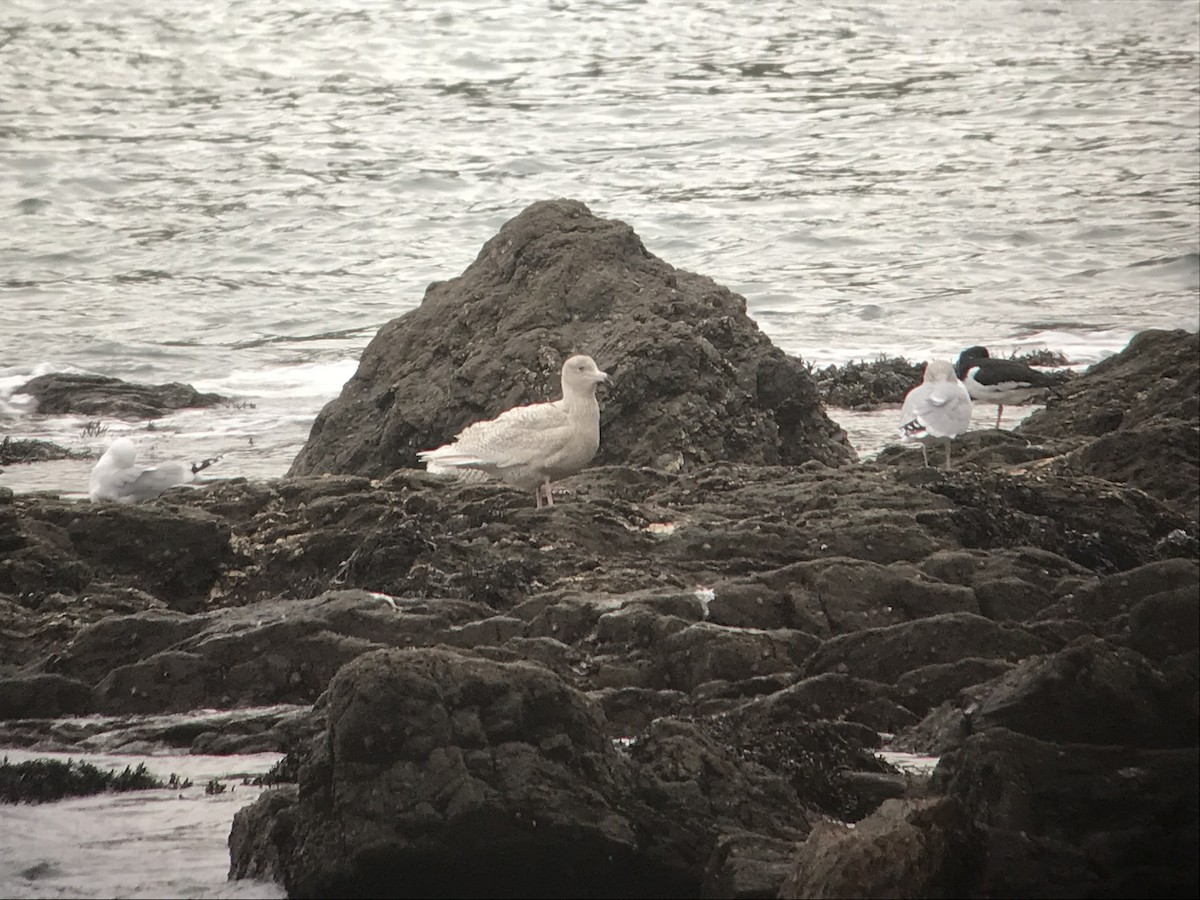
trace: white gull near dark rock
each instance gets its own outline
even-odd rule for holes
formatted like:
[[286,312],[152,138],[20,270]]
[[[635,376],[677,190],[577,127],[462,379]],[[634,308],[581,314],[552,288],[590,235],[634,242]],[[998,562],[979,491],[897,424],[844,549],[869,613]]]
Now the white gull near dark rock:
[[988,350],[981,346],[975,346],[962,351],[955,366],[957,375],[963,382],[973,400],[996,403],[998,408],[995,428],[1000,429],[1004,403],[1017,404],[1043,396],[1048,392],[1054,392],[1066,380],[1061,373],[1043,372],[1016,360],[991,358]]
[[89,487],[89,496],[92,501],[110,500],[125,504],[140,502],[154,498],[169,488],[194,481],[197,473],[212,464],[216,459],[207,459],[197,464],[168,463],[155,466],[145,467],[136,464],[136,447],[131,439],[123,437],[114,440],[92,470]]
[[946,466],[950,467],[950,441],[967,430],[970,422],[972,401],[966,388],[956,375],[954,367],[946,360],[934,360],[927,363],[922,383],[908,392],[902,406],[899,431],[903,439],[920,441],[926,466],[928,465],[927,442],[940,440],[946,443]]
[[474,423],[459,433],[453,442],[431,450],[419,451],[418,456],[430,473],[452,473],[464,470],[482,472],[520,489],[535,491],[535,507],[553,506],[551,482],[579,471],[591,461],[599,447],[599,407],[595,394],[597,385],[608,377],[588,355],[574,355],[562,367],[562,398],[557,400],[511,408],[492,419]]

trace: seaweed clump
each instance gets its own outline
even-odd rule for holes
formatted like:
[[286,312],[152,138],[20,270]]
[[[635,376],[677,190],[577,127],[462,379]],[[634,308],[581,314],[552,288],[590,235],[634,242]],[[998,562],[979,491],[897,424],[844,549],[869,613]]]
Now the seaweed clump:
[[101,769],[89,763],[70,760],[35,759],[19,763],[10,763],[6,756],[0,763],[0,803],[38,803],[55,801],[66,797],[87,796],[108,791],[119,792],[167,787],[166,783],[150,774],[143,762],[134,767],[126,766],[123,772]]
[[810,367],[810,374],[815,382],[822,401],[825,405],[845,409],[872,410],[884,405],[902,403],[906,393],[922,381],[924,363],[914,363],[900,357],[887,358],[882,355],[873,361],[853,361],[840,366],[831,365],[824,368]]

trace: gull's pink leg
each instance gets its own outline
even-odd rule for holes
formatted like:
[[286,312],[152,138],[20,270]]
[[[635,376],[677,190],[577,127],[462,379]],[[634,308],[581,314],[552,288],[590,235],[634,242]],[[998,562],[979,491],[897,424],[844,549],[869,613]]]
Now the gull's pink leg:
[[546,501],[546,505],[550,507],[554,506],[551,484],[549,477],[547,477],[542,487],[544,489]]
[[1001,426],[1001,420],[1002,416],[1003,408],[1002,404],[998,404],[998,410],[997,414],[996,427],[998,431]]

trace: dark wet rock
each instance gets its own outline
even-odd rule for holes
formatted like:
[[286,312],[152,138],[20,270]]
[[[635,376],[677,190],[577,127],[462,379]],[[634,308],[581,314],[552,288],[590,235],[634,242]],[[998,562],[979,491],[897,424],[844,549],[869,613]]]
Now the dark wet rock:
[[778,895],[783,898],[893,897],[951,898],[968,897],[969,865],[977,856],[973,826],[960,804],[952,799],[938,798],[918,800],[888,799],[876,812],[852,826],[827,820],[817,823],[790,863],[788,875]]
[[[701,618],[700,602],[688,617],[661,612],[646,603],[633,601],[624,603],[607,611],[593,609],[589,618],[595,630],[595,640],[598,646],[609,648],[623,647],[627,649],[652,647],[660,644],[674,634],[688,627]],[[536,621],[544,621],[545,615],[540,615]],[[589,627],[585,633],[591,632]]]
[[758,767],[741,764],[688,725],[660,718],[626,757],[607,739],[600,709],[543,668],[526,664],[500,664],[447,650],[389,651],[367,654],[344,668],[331,682],[327,704],[328,730],[301,764],[298,788],[269,791],[236,816],[230,840],[233,877],[253,875],[281,878],[291,896],[354,896],[384,892],[415,896],[459,896],[504,893],[543,897],[696,894],[717,840],[725,833],[756,832],[777,842],[800,838],[808,827],[795,796],[780,781]]
[[1135,606],[1151,596],[1180,589],[1194,594],[1200,590],[1200,567],[1195,560],[1176,558],[1148,564],[1110,575],[1081,587],[1041,613],[1040,618],[1072,618],[1087,622],[1109,624],[1108,631],[1117,632],[1123,628],[1128,615]]
[[81,681],[54,674],[34,674],[0,678],[0,720],[35,718],[49,718],[67,715],[82,715],[91,711],[92,701],[91,687]]
[[34,397],[38,414],[49,415],[75,414],[88,416],[155,419],[184,408],[211,407],[224,401],[219,394],[198,392],[190,385],[175,382],[161,385],[141,385],[106,376],[58,373],[52,373],[35,377],[15,391]]
[[[196,754],[235,755],[286,751],[314,738],[319,731],[320,717],[312,715],[310,706],[282,704],[242,710],[190,713],[174,717],[152,717],[147,723],[142,716],[136,718],[133,725],[119,732],[127,744],[176,746]],[[110,732],[105,741],[111,740]]]
[[790,565],[749,579],[717,584],[710,609],[712,620],[733,625],[772,624],[776,627],[798,627],[822,635],[845,633],[892,624],[946,612],[979,612],[975,596],[970,587],[938,582],[922,576],[915,568],[902,562],[884,565],[868,560],[833,557]]
[[[964,474],[952,480],[930,483],[930,489],[951,499],[957,508],[952,518],[960,544],[967,548],[985,548],[1031,546],[1050,551],[1096,573],[1107,573],[1135,567],[1158,559],[1158,542],[1176,529],[1194,530],[1195,522],[1167,510],[1164,504],[1137,490],[1113,492],[1111,482],[1097,480],[1089,491],[1086,478],[1056,479],[1045,477],[1018,479],[998,474]],[[1155,538],[1150,544],[1134,536],[1150,532]],[[1062,527],[1065,519],[1070,521],[1070,527]]]
[[[270,588],[297,597],[342,584],[366,587],[394,595],[472,597],[506,613],[534,594],[543,596],[558,583],[571,585],[576,595],[597,590],[625,594],[658,583],[679,590],[713,583],[721,573],[736,574],[827,554],[831,544],[851,555],[894,558],[902,548],[937,545],[945,538],[914,522],[933,500],[928,493],[890,486],[880,473],[877,484],[864,484],[850,474],[806,473],[791,469],[720,467],[699,481],[683,476],[664,476],[623,469],[597,469],[589,484],[551,516],[534,516],[518,493],[489,485],[445,485],[419,474],[396,475],[375,487],[364,481],[333,480],[339,492],[314,502],[277,495],[238,530],[238,546],[253,559],[226,590],[241,596],[264,596]],[[873,535],[870,509],[882,493],[895,508],[886,527],[896,540]],[[196,498],[197,503],[221,502],[236,488],[220,485]],[[650,552],[658,558],[659,572],[646,572],[644,562]],[[291,481],[293,487],[318,487],[325,479]],[[823,503],[830,494],[844,493],[842,504]],[[615,501],[606,497],[610,489],[632,495]],[[699,600],[692,599],[692,616],[700,612]]]
[[1017,660],[1049,649],[1048,644],[1022,628],[998,623],[974,614],[960,613],[938,615],[909,622],[842,635],[827,640],[805,663],[803,669],[806,673],[840,672],[886,684],[895,684],[902,675],[915,669],[934,664],[955,662],[968,657],[1004,660]]
[[[211,706],[312,700],[333,671],[299,658],[306,653],[341,661],[378,646],[450,645],[486,649],[497,660],[536,659],[583,689],[682,689],[711,713],[754,693],[741,687],[763,677],[834,671],[891,685],[909,669],[971,657],[1008,659],[1061,646],[1080,632],[1064,634],[1049,618],[1075,619],[1059,607],[1099,584],[1095,571],[1032,542],[1061,546],[1062,537],[1099,519],[1098,505],[1141,504],[1120,533],[1128,557],[1153,556],[1158,518],[1176,516],[1144,494],[1112,486],[1075,488],[1072,503],[1044,505],[1040,530],[1012,531],[1012,546],[965,549],[958,539],[956,492],[981,501],[978,473],[940,473],[910,481],[888,468],[741,467],[722,464],[688,475],[604,466],[553,513],[543,515],[501,485],[444,485],[421,473],[402,472],[380,482],[349,476],[291,479],[269,485],[219,484],[134,508],[22,498],[1,506],[21,547],[0,561],[0,605],[13,631],[0,633],[16,663],[98,684],[118,667],[99,695],[100,708],[115,711],[181,710],[192,696]],[[329,625],[306,602],[348,588],[387,596],[360,601],[386,620],[403,621],[408,632],[372,622],[373,631]],[[836,659],[822,668],[803,667],[810,654],[823,661],[847,645],[822,638],[860,635],[862,648],[879,642],[876,625],[913,627],[894,652],[879,645],[885,671],[856,670],[865,660]],[[1024,583],[1037,603],[1012,605],[1003,625],[969,613],[998,580],[1019,601]],[[1054,599],[1037,628],[1017,622],[1048,597]],[[233,607],[262,618],[261,626],[238,625]],[[414,602],[457,611],[425,617]],[[1150,591],[1183,584],[1169,579],[1147,582]],[[87,630],[115,612],[107,630]],[[1067,485],[1050,477],[1045,484],[1066,493]],[[162,617],[166,606],[189,614]]]
[[[556,585],[569,586],[576,597],[598,590],[612,596],[661,587],[679,594],[715,590],[709,613],[720,624],[794,628],[820,634],[833,627],[799,574],[779,571],[792,563],[813,562],[810,581],[839,556],[886,566],[960,548],[958,516],[976,516],[975,507],[959,510],[942,492],[986,502],[977,477],[969,473],[940,475],[924,486],[898,483],[889,471],[720,466],[687,477],[613,467],[590,470],[586,484],[572,478],[576,495],[547,517],[527,508],[521,494],[493,485],[445,485],[419,473],[399,473],[374,486],[364,479],[297,479],[288,481],[292,496],[277,489],[252,517],[235,524],[235,546],[249,558],[218,587],[226,597],[308,596],[334,587],[357,586],[398,596],[471,597],[507,614],[530,598],[552,596]],[[843,579],[845,628],[853,628],[867,616],[921,615],[934,609],[974,608],[970,592],[899,568],[887,573],[864,573],[876,583],[871,597],[892,596],[896,602],[871,606],[854,593],[854,578]],[[1100,517],[1084,492],[1071,503],[1044,506],[1036,523],[1013,522],[1000,545],[968,528],[971,540],[1033,551],[1040,539],[1055,549]],[[1152,558],[1162,533],[1183,521],[1138,492],[1139,515],[1114,516],[1100,534],[1127,557]],[[230,508],[238,486],[217,485],[172,502]],[[559,627],[590,628],[588,616],[565,608],[555,613]],[[1010,571],[1026,571],[1040,560],[1015,558]],[[1125,495],[1106,486],[1103,503],[1117,505]],[[653,554],[656,566],[646,571],[647,554]],[[701,608],[694,598],[688,616]],[[309,500],[308,490],[325,492]]]
[[581,202],[560,200],[535,203],[503,226],[461,277],[431,285],[419,307],[385,325],[364,352],[357,372],[315,420],[310,438],[291,467],[293,476],[330,472],[381,477],[401,467],[417,467],[416,451],[444,443],[469,423],[491,417],[512,406],[556,398],[561,362],[573,352],[587,352],[612,379],[601,395],[601,443],[596,464],[621,463],[692,469],[721,459],[760,464],[797,464],[812,458],[836,465],[854,458],[843,431],[826,417],[804,363],[775,349],[745,312],[745,300],[705,277],[678,270],[648,252],[628,224],[596,217]]
[[1058,554],[1031,545],[1000,548],[940,551],[932,554],[920,563],[919,568],[926,576],[936,580],[973,587],[987,582],[1021,580],[1030,586],[1031,591],[1059,598],[1081,584],[1094,582],[1097,578],[1089,569]]
[[0,593],[49,593],[57,590],[75,592],[98,580],[144,589],[170,607],[183,611],[197,611],[221,573],[233,560],[228,523],[198,509],[169,509],[156,505],[122,506],[104,504],[95,506],[53,501],[40,502],[24,499],[18,502],[24,515],[20,528],[24,543],[0,564]]
[[502,645],[524,635],[526,630],[526,623],[518,618],[506,615],[494,615],[475,621],[470,621],[460,626],[451,627],[445,637],[444,642],[449,645],[463,648]]
[[664,684],[671,688],[689,691],[704,683],[716,680],[741,681],[776,672],[792,671],[812,652],[818,641],[806,632],[782,629],[768,631],[740,628],[730,628],[704,622],[695,624],[669,635],[663,643],[660,666]]
[[1082,637],[1097,636],[1107,636],[1113,631],[1105,625],[1068,618],[1043,618],[1028,622],[1025,625],[1029,632],[1045,640],[1054,647],[1062,647]]
[[161,651],[148,659],[112,669],[95,687],[96,705],[105,712],[147,713],[159,710],[184,710],[202,707],[212,691],[212,683],[218,679],[218,673],[213,663],[198,653],[171,649]]
[[14,506],[14,493],[11,488],[0,486],[0,553],[8,553],[25,545],[26,539],[22,533],[19,517]]
[[893,736],[888,745],[891,750],[937,757],[960,745],[972,732],[972,723],[967,712],[974,692],[983,689],[972,686],[964,689],[957,695],[930,709],[918,723]]
[[[1009,358],[1022,362],[1030,366],[1046,368],[1062,368],[1072,364],[1071,360],[1064,352],[1044,348],[1017,353],[1011,353]],[[1073,373],[1069,371],[1060,372],[1068,382]]]
[[1055,404],[1035,413],[1021,423],[1018,430],[1023,434],[1054,437],[1101,436],[1120,429],[1127,429],[1163,418],[1193,423],[1200,415],[1200,334],[1180,330],[1147,330],[1134,336],[1124,350],[1092,366],[1069,384],[1069,401]]
[[1195,512],[1200,494],[1193,478],[1200,469],[1199,454],[1200,432],[1192,422],[1165,422],[1146,424],[1100,436],[1062,457],[1054,465],[1061,471],[1093,475],[1112,481],[1138,487],[1186,512]]
[[708,866],[699,896],[730,898],[774,898],[781,882],[786,876],[795,846],[793,841],[774,839],[750,832],[726,834],[718,839]]
[[[651,633],[644,633],[637,623],[630,621],[627,628],[609,618],[609,612],[619,612],[623,604],[621,599],[582,594],[567,594],[561,597],[543,596],[529,600],[513,608],[512,615],[526,622],[526,634],[536,637],[548,637],[574,644],[583,639],[595,629],[598,641],[620,642],[635,641],[663,636],[666,627],[655,627]],[[640,603],[630,603],[626,616],[636,620],[639,610],[656,623],[670,620]],[[601,619],[607,620],[601,628]]]
[[204,710],[174,714],[109,716],[97,714],[67,718],[14,719],[0,722],[0,746],[14,746],[45,752],[74,752],[83,749],[89,752],[133,754],[168,751],[221,755],[287,751],[313,738],[320,730],[320,717],[307,705],[279,705],[238,710]]
[[[797,857],[797,874],[789,896],[877,895],[892,896],[1193,896],[1197,886],[1196,844],[1200,819],[1200,778],[1194,672],[1168,678],[1138,653],[1087,637],[1055,653],[1030,657],[996,678],[963,690],[959,698],[932,711],[908,736],[924,735],[916,744],[944,754],[927,788],[934,799],[961,809],[963,820],[952,829],[958,844],[952,873],[937,856],[914,867],[903,846],[937,847],[936,836],[907,833],[892,821],[903,806],[883,807],[849,834],[835,827],[831,836],[816,828]],[[924,877],[953,878],[893,892],[889,885],[907,883],[915,871]]]
[[774,716],[784,721],[789,719],[850,721],[860,723],[877,732],[894,732],[917,722],[917,717],[897,701],[898,694],[895,688],[881,683],[836,673],[825,673],[804,679],[771,693],[762,701],[764,709],[770,709]]
[[180,711],[207,706],[225,707],[314,701],[340,666],[366,652],[388,646],[418,646],[437,643],[463,621],[481,617],[479,606],[459,601],[391,601],[356,590],[326,594],[304,601],[268,602],[185,617],[150,613],[105,620],[85,630],[61,655],[49,662],[57,671],[95,679],[95,709],[111,714]]
[[[724,879],[720,857],[714,858],[714,849],[725,835],[741,835],[743,851],[766,852],[764,871],[769,871],[777,840],[801,840],[814,816],[807,804],[820,797],[798,797],[793,787],[778,772],[778,766],[763,766],[763,742],[732,731],[729,718],[720,717],[696,722],[670,718],[656,719],[628,750],[636,776],[637,803],[646,811],[644,838],[651,856],[664,859],[671,868],[699,874],[698,882]],[[820,771],[833,771],[832,758],[821,755],[829,746],[814,747],[805,758]]]
[[991,728],[967,738],[961,746],[941,759],[930,788],[960,802],[975,825],[979,836],[979,851],[966,857],[970,878],[959,897],[1025,896],[1112,896],[1176,897],[1195,896],[1198,879],[1196,850],[1200,817],[1200,757],[1195,746],[1164,749],[1050,742],[1002,728]]
[[640,687],[606,688],[590,692],[592,699],[600,705],[613,734],[623,737],[631,737],[645,730],[654,719],[666,716],[686,716],[691,713],[689,695],[681,691],[663,690]]
[[896,744],[900,748],[942,753],[961,744],[970,734],[991,728],[1008,728],[1045,740],[1065,743],[1124,744],[1155,748],[1195,745],[1200,727],[1200,711],[1197,707],[1198,675],[1193,657],[1179,656],[1180,664],[1161,666],[1135,651],[1089,634],[1056,651],[1029,656],[994,678],[963,687],[956,696],[930,711],[923,721],[910,729]]
[[170,610],[148,610],[140,613],[109,616],[80,630],[74,638],[61,652],[46,660],[45,665],[55,672],[94,683],[119,666],[161,651],[198,632],[204,627],[201,619]]
[[32,591],[17,595],[15,600],[0,593],[0,621],[6,623],[0,631],[0,672],[18,670],[32,663],[54,657],[79,636],[81,631],[104,620],[150,610],[163,610],[167,607],[162,601],[134,587],[126,587],[93,580],[82,593],[70,590],[47,593]]
[[980,613],[988,618],[1000,621],[1028,621],[1054,602],[1054,597],[1050,591],[1037,587],[1018,577],[1009,577],[977,582],[974,587]]
[[520,662],[534,662],[565,679],[574,680],[575,675],[590,668],[587,656],[583,650],[549,637],[516,637],[497,647],[482,646],[476,649],[480,656],[499,662],[511,663]]
[[1166,590],[1150,593],[1130,610],[1128,617],[1128,646],[1149,658],[1159,662],[1178,655],[1193,654],[1200,648],[1200,591],[1192,584],[1185,584]]
[[859,800],[859,805],[851,818],[859,819],[863,814],[878,809],[886,800],[903,798],[913,790],[913,780],[910,776],[900,772],[842,771],[839,775],[839,783]]
[[965,688],[990,680],[1012,668],[1014,663],[1001,659],[986,659],[968,656],[953,662],[932,664],[913,669],[900,676],[896,683],[896,697],[906,708],[919,715],[924,715],[931,709],[955,697]]
[[32,439],[15,439],[6,435],[0,443],[0,465],[43,462],[52,460],[73,459],[81,459],[90,456],[86,452],[70,450],[52,442]]
[[1070,384],[1070,402],[1057,403],[1028,417],[1017,429],[1023,436],[1074,440],[1078,446],[1054,465],[1057,471],[1093,475],[1140,488],[1195,517],[1200,490],[1200,338],[1192,332],[1148,330],[1135,336],[1123,351],[1098,363]]
[[799,676],[793,671],[781,671],[769,675],[757,676],[737,681],[719,679],[703,682],[687,695],[696,713],[702,716],[720,715],[744,705],[745,701],[763,697],[784,689],[797,681]]
[[1004,727],[1048,741],[1095,744],[1121,744],[1133,742],[1142,747],[1172,747],[1196,745],[1200,723],[1192,706],[1194,691],[1168,681],[1143,655],[1124,648],[1115,648],[1099,638],[1085,638],[1056,653],[1028,658],[981,688],[980,696],[970,711],[973,728]]
[[883,691],[872,692],[869,685],[839,684],[844,699],[840,704],[833,698],[826,713],[814,710],[813,695],[820,687],[820,681],[794,685],[781,691],[752,698],[719,715],[694,719],[695,725],[738,756],[781,775],[802,800],[823,814],[856,820],[879,803],[875,784],[864,790],[853,782],[852,773],[895,774],[893,768],[875,755],[879,734],[877,728],[837,717],[838,706],[849,706],[856,697],[876,693],[858,706],[866,709]]

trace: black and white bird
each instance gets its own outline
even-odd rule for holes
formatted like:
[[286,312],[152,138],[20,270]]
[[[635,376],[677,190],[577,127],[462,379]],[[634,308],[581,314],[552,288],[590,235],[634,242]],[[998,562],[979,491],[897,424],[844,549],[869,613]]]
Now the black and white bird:
[[111,500],[123,504],[130,504],[152,499],[171,487],[193,482],[197,473],[216,462],[217,458],[207,459],[197,464],[168,463],[155,466],[141,466],[136,464],[136,448],[132,440],[125,436],[114,440],[92,470],[89,485],[89,496],[92,501]]
[[946,360],[932,360],[927,363],[922,383],[908,392],[902,406],[899,431],[902,439],[920,441],[926,467],[929,466],[927,444],[936,441],[944,441],[946,448],[946,467],[951,468],[950,445],[952,439],[968,430],[972,408],[972,402],[966,388],[956,375],[954,367]]
[[1066,379],[1062,373],[1040,371],[1016,360],[991,358],[987,347],[975,346],[962,351],[955,366],[955,371],[974,400],[996,403],[998,408],[995,428],[1000,428],[1004,404],[1019,404],[1035,398],[1043,397],[1048,392],[1060,393],[1056,390]]
[[535,491],[535,507],[553,506],[551,481],[579,472],[591,461],[599,446],[599,408],[596,396],[597,385],[609,378],[588,355],[575,355],[565,361],[561,371],[562,399],[510,408],[492,419],[474,423],[461,431],[452,443],[416,454],[430,472],[443,474],[465,470],[484,473],[521,489]]

